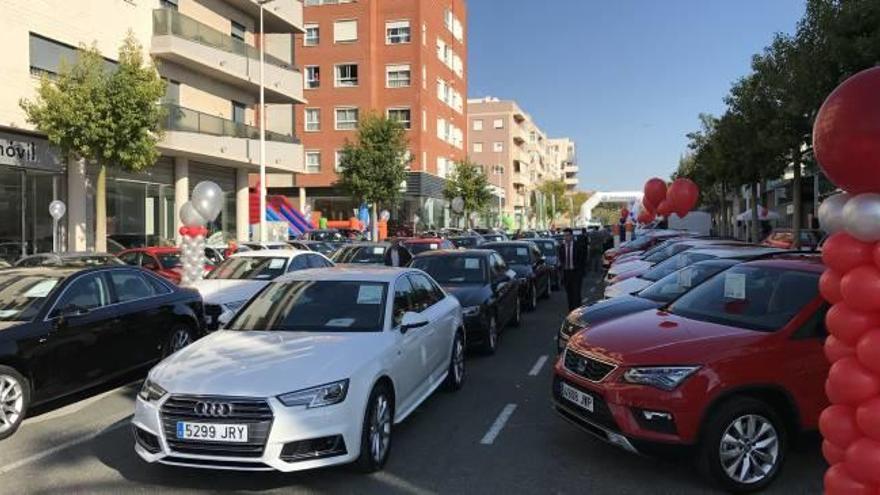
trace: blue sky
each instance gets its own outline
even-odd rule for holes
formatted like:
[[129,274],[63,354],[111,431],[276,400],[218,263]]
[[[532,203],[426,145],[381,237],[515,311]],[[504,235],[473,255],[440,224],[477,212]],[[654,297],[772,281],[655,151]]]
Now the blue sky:
[[639,190],[649,176],[669,177],[686,147],[685,134],[698,128],[699,112],[722,113],[724,97],[733,81],[748,71],[751,56],[766,47],[775,32],[792,32],[805,7],[801,0],[469,0],[469,96],[478,97],[489,95],[516,100],[550,136],[569,136],[576,140],[580,169],[580,187],[588,190]]

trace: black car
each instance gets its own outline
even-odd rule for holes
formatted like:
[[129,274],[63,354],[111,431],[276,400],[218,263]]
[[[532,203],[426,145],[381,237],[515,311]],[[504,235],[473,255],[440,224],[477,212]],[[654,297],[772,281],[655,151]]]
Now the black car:
[[521,318],[521,305],[516,277],[497,252],[483,249],[465,250],[455,250],[428,251],[415,257],[409,266],[425,271],[430,275],[449,293],[458,299],[462,308],[468,344],[478,346],[486,354],[494,354],[498,344],[498,336],[507,324],[518,326]]
[[484,239],[480,236],[473,235],[471,236],[461,236],[449,237],[448,240],[454,244],[456,248],[465,249],[473,249],[478,247],[484,243]]
[[125,265],[122,261],[114,255],[107,253],[84,252],[60,253],[40,253],[26,256],[17,261],[13,266],[18,267],[59,266],[80,267],[109,265]]
[[339,264],[376,265],[385,265],[385,253],[390,244],[380,243],[357,243],[341,246],[333,255],[331,259],[334,263]]
[[507,235],[503,233],[494,232],[496,233],[489,233],[481,234],[485,242],[502,242],[510,240]]
[[30,407],[85,390],[132,371],[143,369],[200,337],[204,319],[202,299],[197,291],[178,287],[143,269],[127,266],[104,266],[82,269],[59,267],[13,268],[0,272],[0,393],[0,419],[0,440],[12,435],[20,425]]
[[520,295],[525,303],[528,310],[536,310],[538,299],[549,297],[551,289],[551,275],[552,271],[538,247],[532,241],[508,241],[506,242],[495,242],[482,244],[481,248],[494,250],[499,253],[506,263],[516,274],[520,282]]
[[562,271],[559,264],[558,254],[559,243],[553,238],[537,239],[531,241],[538,247],[545,259],[546,264],[552,269],[551,277],[551,290],[560,290],[562,282]]
[[326,256],[329,257],[336,251],[338,246],[333,243],[325,241],[303,240],[292,240],[287,243],[295,249],[317,252]]
[[606,321],[652,308],[656,309],[667,305],[691,289],[716,274],[743,261],[736,259],[714,259],[696,263],[669,274],[633,295],[625,295],[603,300],[578,308],[571,312],[563,322],[557,336],[557,352],[564,350],[571,336],[584,329]]

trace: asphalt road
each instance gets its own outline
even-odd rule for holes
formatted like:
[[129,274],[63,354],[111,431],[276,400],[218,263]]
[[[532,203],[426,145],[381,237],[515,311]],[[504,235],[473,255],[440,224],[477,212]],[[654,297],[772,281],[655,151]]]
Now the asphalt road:
[[[440,392],[427,400],[406,422],[395,429],[391,457],[384,471],[367,477],[344,467],[289,474],[217,472],[143,464],[134,452],[128,424],[139,383],[114,388],[81,400],[58,404],[27,420],[16,436],[0,443],[0,494],[97,493],[200,493],[224,491],[278,493],[426,494],[431,493],[517,493],[674,494],[713,493],[687,461],[635,456],[600,442],[559,419],[550,407],[549,395],[554,346],[553,337],[565,313],[565,294],[557,292],[534,313],[526,314],[522,326],[504,333],[497,354],[491,357],[471,356],[467,362],[467,381],[463,390],[454,394]],[[791,494],[820,493],[825,466],[816,437],[799,441],[780,478],[768,493]],[[587,298],[600,297],[601,291],[594,279],[588,279],[584,290]],[[501,427],[499,416],[508,417]]]

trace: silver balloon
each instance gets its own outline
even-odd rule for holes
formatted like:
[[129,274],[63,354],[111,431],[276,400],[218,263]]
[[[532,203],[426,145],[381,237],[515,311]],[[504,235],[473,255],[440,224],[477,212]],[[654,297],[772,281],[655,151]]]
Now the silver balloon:
[[184,226],[192,227],[197,226],[204,226],[208,221],[199,213],[191,202],[186,202],[181,206],[179,214],[180,219]]
[[209,181],[202,181],[196,185],[193,191],[191,201],[193,205],[203,218],[209,221],[215,220],[222,210],[224,201],[222,189],[216,183]]
[[451,206],[454,212],[457,213],[462,213],[464,209],[464,202],[463,198],[459,197],[455,197],[451,202]]
[[852,196],[847,193],[839,193],[831,196],[822,202],[818,210],[818,214],[820,226],[828,235],[845,229],[843,210],[845,206]]
[[55,200],[50,203],[49,208],[49,212],[51,216],[54,220],[59,220],[65,215],[66,211],[66,206],[64,202],[59,200]]
[[874,193],[864,193],[853,197],[847,202],[842,211],[843,221],[847,232],[854,237],[865,242],[874,242],[880,240],[880,194]]

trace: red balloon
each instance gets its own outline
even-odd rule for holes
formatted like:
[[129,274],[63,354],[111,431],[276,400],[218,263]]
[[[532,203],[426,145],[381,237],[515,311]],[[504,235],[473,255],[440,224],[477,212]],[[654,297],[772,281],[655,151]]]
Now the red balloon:
[[849,474],[843,463],[832,465],[825,474],[824,479],[825,495],[877,495],[873,487],[869,484],[865,484],[855,480]]
[[873,255],[872,251],[873,245],[858,240],[844,232],[837,232],[827,238],[822,250],[822,258],[826,266],[830,267],[836,271],[842,276],[846,274],[849,270],[861,265],[873,263]]
[[856,356],[856,350],[855,348],[844,343],[833,335],[829,335],[826,339],[824,347],[824,353],[829,362],[833,364],[835,362],[843,358]]
[[877,326],[878,318],[875,314],[856,311],[850,308],[844,303],[838,303],[831,307],[826,316],[826,326],[829,332],[846,344],[851,346],[855,346],[863,335],[869,330]]
[[856,405],[880,393],[880,376],[861,365],[857,358],[850,357],[839,360],[831,366],[825,386],[826,393],[830,401],[834,404],[843,404]]
[[645,184],[643,189],[644,195],[643,202],[652,209],[659,207],[662,201],[666,199],[667,195],[667,187],[665,181],[659,178],[650,178]]
[[848,473],[856,480],[864,483],[875,484],[880,484],[880,468],[880,442],[866,437],[856,440],[853,444],[849,445],[846,451],[844,465]]
[[855,348],[855,352],[858,359],[862,365],[880,375],[880,329],[872,329],[864,334],[859,340]]
[[187,236],[189,231],[189,228],[186,226],[181,226],[179,230],[179,233],[183,236]]
[[628,217],[630,212],[629,211],[626,207],[622,207],[620,211],[620,214],[621,218],[624,218]]
[[699,192],[698,186],[692,181],[686,178],[680,178],[675,180],[669,188],[667,194],[667,200],[671,202],[674,211],[681,217],[686,216],[688,212],[692,211],[698,202]]
[[835,445],[827,440],[824,440],[822,444],[822,452],[824,457],[830,465],[833,465],[844,461],[845,455],[845,450]]
[[644,210],[642,210],[639,214],[637,219],[639,223],[643,224],[647,224],[651,223],[655,219],[655,215],[651,212]]
[[821,414],[819,420],[819,429],[825,439],[833,444],[837,446],[847,446],[863,436],[858,427],[855,417],[855,410],[851,407],[844,405],[832,405],[825,409]]
[[821,294],[825,300],[832,304],[835,304],[843,300],[840,287],[841,278],[837,273],[830,269],[827,269],[820,278],[819,283],[819,289]]
[[657,214],[663,216],[669,216],[673,211],[673,207],[669,200],[665,199],[658,204],[657,210]]
[[880,107],[880,94],[877,90],[880,85],[880,66],[856,74],[842,83],[826,98],[817,115],[813,130],[814,153],[825,174],[834,184],[851,193],[880,192]]
[[840,291],[847,305],[854,309],[869,312],[879,309],[878,304],[880,301],[880,271],[872,264],[859,266],[849,271],[841,278],[840,287]]
[[876,397],[858,406],[856,413],[856,421],[861,431],[873,439],[880,441],[880,397]]

